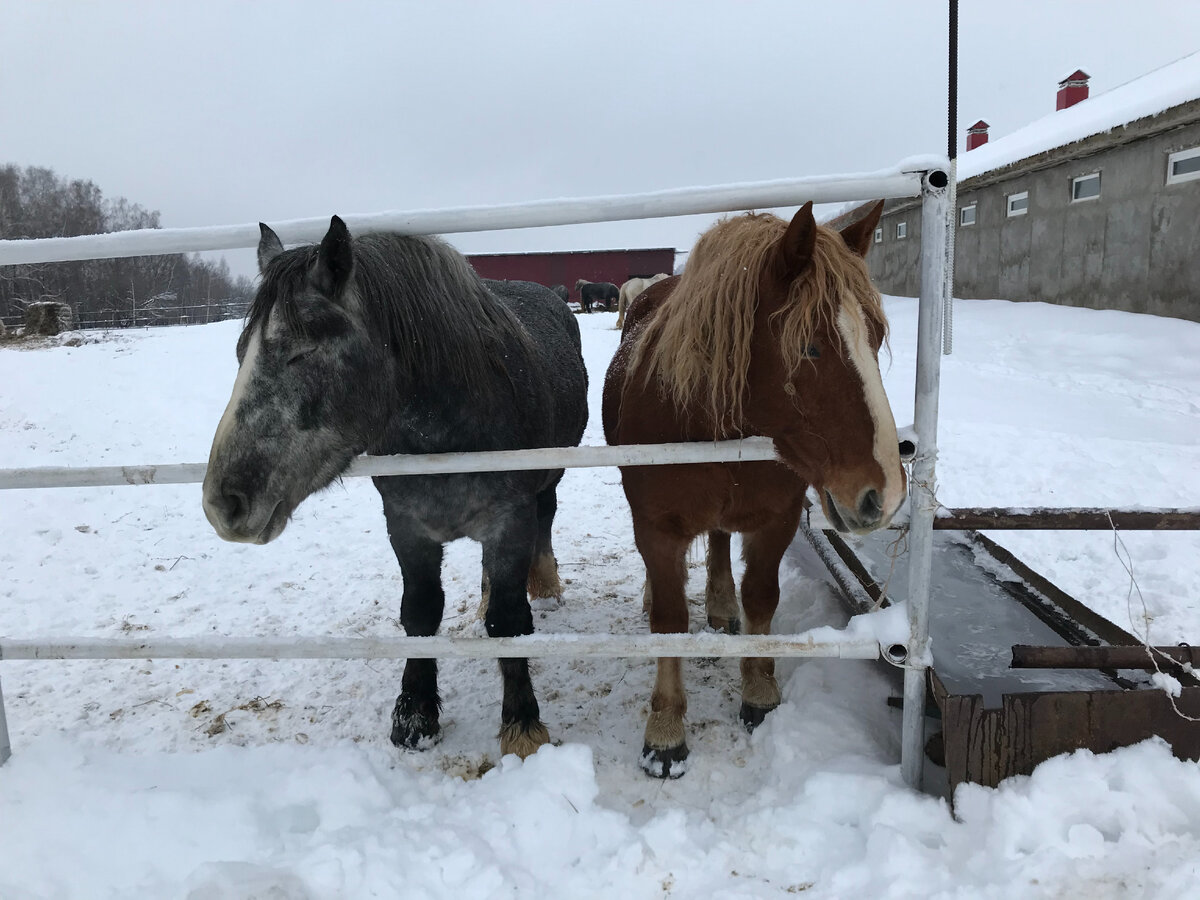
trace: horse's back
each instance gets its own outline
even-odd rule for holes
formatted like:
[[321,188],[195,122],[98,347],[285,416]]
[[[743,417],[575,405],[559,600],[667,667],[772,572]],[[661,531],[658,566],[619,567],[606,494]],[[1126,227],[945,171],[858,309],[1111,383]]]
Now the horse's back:
[[675,288],[679,280],[679,276],[669,276],[650,285],[631,297],[622,331],[622,342],[638,327],[640,322],[659,308]]
[[582,356],[581,338],[577,319],[570,309],[551,290],[540,284],[524,281],[503,281],[484,279],[490,292],[514,314],[524,327],[534,345],[535,361],[545,377],[541,380],[553,399],[553,430],[555,444],[561,446],[576,445],[582,437],[587,418],[587,372]]
[[[636,297],[627,309],[619,346],[610,364],[604,384],[602,400],[602,418],[606,440],[610,445],[621,442],[618,432],[621,419],[621,399],[625,389],[628,364],[636,342],[653,315],[672,293],[679,280],[676,275],[655,283]],[[668,413],[667,419],[672,418]]]

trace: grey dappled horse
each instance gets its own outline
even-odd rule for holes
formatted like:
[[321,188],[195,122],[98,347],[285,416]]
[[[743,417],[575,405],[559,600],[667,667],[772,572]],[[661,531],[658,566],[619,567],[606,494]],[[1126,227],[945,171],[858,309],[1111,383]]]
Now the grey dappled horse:
[[[586,376],[577,322],[567,306],[545,288],[529,282],[483,281],[459,253],[438,238],[379,233],[353,238],[336,215],[321,244],[285,250],[272,229],[262,224],[258,256],[262,279],[237,345],[239,368],[231,399],[217,427],[203,490],[204,511],[222,539],[264,544],[279,536],[300,501],[336,480],[359,454],[431,453],[577,445],[586,425]],[[403,573],[400,621],[409,635],[434,635],[445,607],[440,575],[444,543],[465,536],[482,543],[485,623],[489,636],[527,635],[533,627],[528,596],[562,595],[550,538],[562,469],[470,474],[376,477],[391,544]],[[408,659],[392,718],[392,743],[412,747],[439,736],[437,660]],[[502,752],[526,756],[547,740],[525,659],[502,659],[503,695],[500,735]]]

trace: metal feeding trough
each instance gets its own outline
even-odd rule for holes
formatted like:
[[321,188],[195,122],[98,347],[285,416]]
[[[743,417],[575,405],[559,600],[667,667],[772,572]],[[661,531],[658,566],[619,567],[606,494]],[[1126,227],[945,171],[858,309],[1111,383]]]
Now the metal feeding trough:
[[[1200,718],[1200,686],[1183,664],[1200,662],[1200,652],[1187,648],[1162,648],[1155,658],[1160,669],[1181,683],[1180,695],[1174,698],[1153,685],[1146,671],[1155,668],[1147,650],[1137,638],[1090,610],[1013,557],[1009,552],[977,532],[939,530],[934,533],[930,610],[933,663],[929,676],[923,789],[950,797],[962,781],[994,786],[1011,775],[1030,774],[1037,763],[1079,748],[1101,753],[1157,735],[1168,742],[1179,759],[1200,759],[1200,722],[1188,718]],[[890,600],[905,601],[908,587],[908,554],[895,552],[896,531],[845,540],[830,530],[808,535],[834,553],[859,582],[843,593],[860,613],[866,594],[875,603],[883,585]]]

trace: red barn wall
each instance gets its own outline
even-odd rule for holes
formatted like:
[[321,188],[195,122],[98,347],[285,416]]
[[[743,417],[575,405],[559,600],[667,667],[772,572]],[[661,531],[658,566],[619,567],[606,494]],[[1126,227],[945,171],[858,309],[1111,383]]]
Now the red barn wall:
[[482,277],[503,280],[528,280],[548,286],[562,284],[566,286],[572,299],[578,300],[580,296],[574,285],[579,278],[595,282],[610,282],[618,286],[631,277],[648,276],[663,272],[673,274],[675,251],[672,247],[656,249],[468,255],[468,260]]

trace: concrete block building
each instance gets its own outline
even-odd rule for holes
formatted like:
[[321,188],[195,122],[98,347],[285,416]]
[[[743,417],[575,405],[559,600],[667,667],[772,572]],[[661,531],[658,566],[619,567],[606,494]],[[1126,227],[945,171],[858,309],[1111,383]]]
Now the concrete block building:
[[[955,297],[1038,301],[1154,314],[1200,321],[1200,55],[1196,53],[1097,97],[1088,98],[1088,73],[1076,70],[1059,84],[1055,112],[1007,136],[989,142],[987,122],[980,120],[968,129],[966,149],[958,161]],[[912,297],[919,293],[920,201],[902,200],[888,202],[867,261],[882,292]],[[855,209],[834,220],[841,225],[859,216]]]

